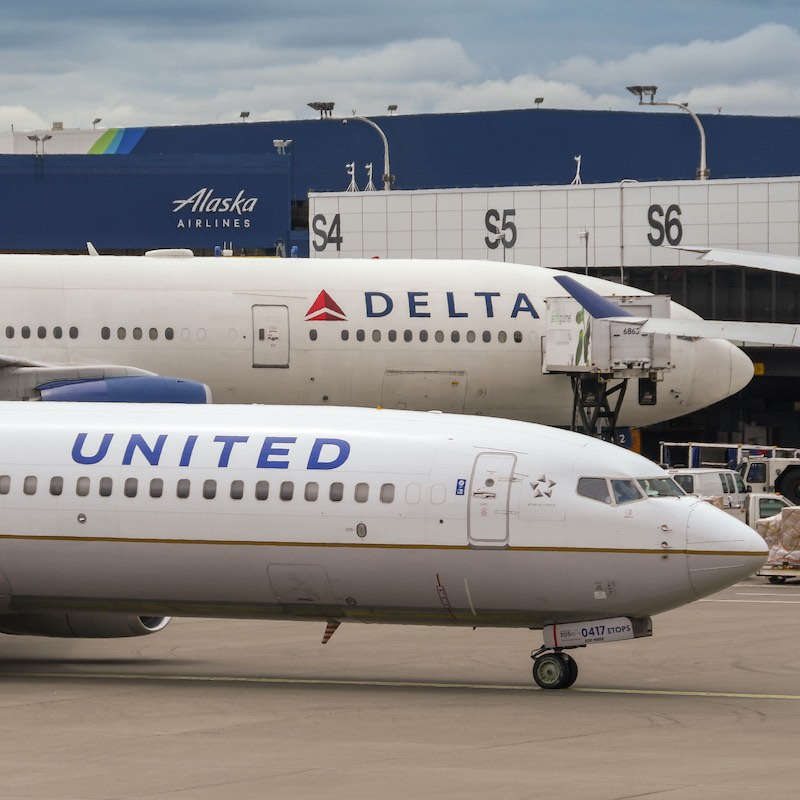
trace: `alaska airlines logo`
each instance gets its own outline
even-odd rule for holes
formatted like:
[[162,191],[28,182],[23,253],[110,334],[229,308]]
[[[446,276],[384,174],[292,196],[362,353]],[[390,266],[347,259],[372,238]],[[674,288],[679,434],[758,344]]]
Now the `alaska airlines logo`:
[[259,198],[245,196],[244,190],[240,189],[236,195],[227,197],[215,196],[213,188],[203,187],[188,197],[172,201],[173,206],[172,213],[181,213],[195,215],[195,216],[180,216],[175,227],[187,229],[216,228],[250,228],[251,220],[247,215],[254,211]]
[[[537,320],[539,315],[527,294],[523,292],[515,294],[491,292],[457,293],[452,291],[442,292],[410,291],[394,296],[384,292],[370,291],[364,293],[364,309],[366,318],[384,318],[396,313],[402,314],[407,311],[408,318],[429,318],[443,314],[451,319],[462,318],[493,318],[507,313],[509,318],[515,319],[523,315]],[[324,289],[319,294],[305,315],[305,321],[347,321],[346,314]]]
[[173,213],[179,212],[188,206],[191,213],[234,213],[239,215],[253,211],[258,201],[257,197],[245,197],[244,190],[240,190],[235,197],[216,197],[213,193],[213,189],[204,187],[187,198],[173,201]]
[[316,299],[307,312],[305,319],[307,321],[347,321],[346,316],[337,303],[324,290],[319,293]]

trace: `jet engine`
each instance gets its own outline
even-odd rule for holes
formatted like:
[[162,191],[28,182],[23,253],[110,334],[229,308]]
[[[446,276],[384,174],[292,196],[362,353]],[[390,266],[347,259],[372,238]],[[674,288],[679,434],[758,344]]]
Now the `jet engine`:
[[170,621],[170,617],[128,615],[105,612],[65,612],[27,613],[0,614],[0,633],[19,635],[41,636],[63,638],[118,638],[148,635],[162,630]]
[[127,402],[152,403],[188,403],[203,404],[211,402],[210,391],[205,384],[189,380],[155,375],[135,375],[59,381],[39,385],[36,389],[41,401],[54,402]]

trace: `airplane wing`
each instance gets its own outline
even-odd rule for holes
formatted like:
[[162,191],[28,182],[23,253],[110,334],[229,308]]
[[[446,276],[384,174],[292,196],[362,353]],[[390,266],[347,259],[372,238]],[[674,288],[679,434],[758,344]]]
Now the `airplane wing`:
[[570,276],[562,275],[554,278],[594,318],[634,325],[644,333],[668,334],[690,338],[715,338],[757,345],[800,347],[800,325],[772,323],[753,323],[737,321],[635,317],[621,307],[594,292]]
[[677,246],[672,249],[698,253],[701,260],[712,263],[732,265],[796,275],[800,275],[800,257],[706,247]]
[[7,400],[77,401],[100,402],[165,402],[206,403],[211,401],[208,387],[194,381],[162,376],[145,370],[122,365],[58,364],[32,360],[0,353],[0,399]]

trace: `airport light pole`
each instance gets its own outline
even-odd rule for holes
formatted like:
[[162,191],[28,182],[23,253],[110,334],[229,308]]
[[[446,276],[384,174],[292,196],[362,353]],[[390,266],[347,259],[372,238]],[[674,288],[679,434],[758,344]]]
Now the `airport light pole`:
[[328,102],[316,101],[308,103],[309,107],[320,112],[320,118],[335,120],[347,124],[349,120],[354,120],[362,122],[373,128],[379,135],[383,143],[384,151],[383,190],[388,191],[391,189],[396,177],[391,173],[390,165],[389,148],[388,140],[383,130],[372,119],[354,114],[350,117],[334,117],[332,114],[335,102]]
[[641,86],[627,86],[626,89],[639,98],[639,105],[670,106],[676,107],[688,113],[694,121],[700,134],[700,164],[697,170],[696,179],[701,180],[708,180],[711,171],[707,168],[706,154],[706,138],[703,126],[697,114],[689,108],[688,103],[680,103],[668,101],[655,101],[655,95],[658,87],[653,85]]

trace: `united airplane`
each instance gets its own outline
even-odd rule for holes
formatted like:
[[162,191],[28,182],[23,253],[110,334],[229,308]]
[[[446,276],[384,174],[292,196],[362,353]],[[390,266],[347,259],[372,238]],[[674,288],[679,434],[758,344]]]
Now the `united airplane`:
[[[561,272],[536,267],[475,261],[191,258],[1,255],[0,268],[0,399],[206,400],[209,389],[215,403],[271,403],[331,406],[372,406],[478,414],[568,426],[572,417],[572,389],[567,375],[543,374],[547,309],[545,298],[569,296],[555,279]],[[723,340],[689,341],[675,338],[655,403],[643,405],[629,392],[621,408],[620,425],[647,425],[702,408],[740,390],[752,378],[753,364],[740,350]],[[620,285],[579,275],[578,280],[604,295],[620,294]],[[672,302],[671,317],[697,316]]]
[[325,623],[324,644],[342,621],[542,629],[544,643],[534,653],[533,677],[542,688],[564,688],[576,681],[577,665],[569,650],[590,644],[650,636],[651,616],[706,596],[752,574],[766,559],[766,544],[752,529],[709,504],[684,494],[664,470],[642,457],[587,436],[523,422],[445,414],[372,409],[269,406],[88,404],[0,403],[0,632],[71,637],[110,637],[148,634],[162,629],[172,616],[317,620]]

